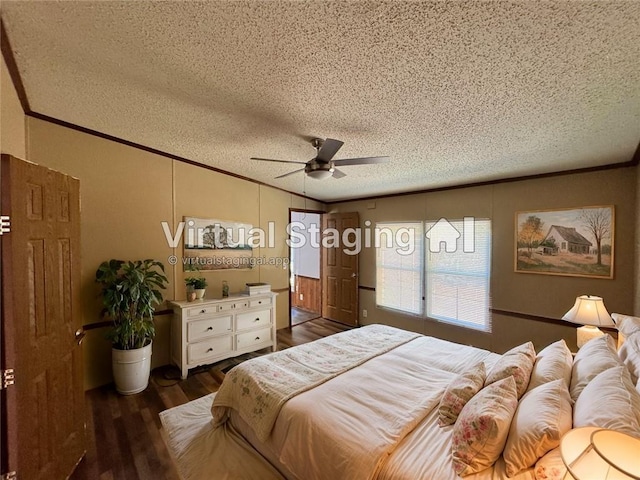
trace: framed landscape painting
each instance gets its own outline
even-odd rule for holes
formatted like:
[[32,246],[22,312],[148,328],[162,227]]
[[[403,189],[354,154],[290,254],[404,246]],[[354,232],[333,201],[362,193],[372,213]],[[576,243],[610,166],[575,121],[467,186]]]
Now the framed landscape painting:
[[601,278],[609,279],[613,278],[614,252],[614,231],[615,223],[614,206],[595,206],[567,209],[519,212],[515,214],[515,272]]
[[238,222],[231,222],[214,219],[206,219],[191,217],[184,217],[184,246],[183,265],[184,271],[199,270],[246,269],[252,268],[253,264],[251,241],[253,230],[252,225]]

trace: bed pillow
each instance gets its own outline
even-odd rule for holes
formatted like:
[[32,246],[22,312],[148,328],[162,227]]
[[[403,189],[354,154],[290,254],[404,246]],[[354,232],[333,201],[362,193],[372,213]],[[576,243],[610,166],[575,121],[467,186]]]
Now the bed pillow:
[[627,338],[618,351],[618,355],[623,364],[626,366],[630,373],[632,382],[640,385],[640,331],[634,333]]
[[618,365],[603,372],[596,376],[584,389],[574,404],[573,423],[574,428],[590,426],[612,429],[624,432],[636,437],[640,437],[640,395],[632,384],[628,370],[622,365]]
[[534,473],[536,480],[564,480],[567,472],[567,469],[562,460],[559,447],[552,450],[542,457],[536,464],[534,469]]
[[485,386],[489,385],[497,381],[513,375],[516,384],[518,399],[522,396],[526,390],[529,382],[531,373],[536,357],[536,353],[532,342],[529,342],[515,347],[503,354],[488,372],[485,382]]
[[476,366],[454,378],[445,391],[439,405],[439,414],[438,423],[441,427],[454,424],[462,409],[471,398],[483,387],[486,376],[486,372],[484,363],[480,362]]
[[559,379],[563,379],[568,389],[570,384],[573,359],[571,352],[567,346],[565,341],[562,339],[549,345],[539,352],[536,357],[528,387],[528,391],[532,390],[542,384]]
[[634,333],[640,331],[640,317],[626,315],[615,313],[614,312],[611,316],[614,321],[616,325],[616,329],[626,337],[630,336]]
[[606,334],[588,341],[585,345],[580,348],[575,356],[572,368],[572,374],[570,388],[570,395],[575,402],[578,397],[587,384],[600,373],[610,368],[617,366],[621,364],[616,351],[615,344],[611,336]]
[[516,384],[515,379],[511,376],[486,386],[472,398],[463,408],[454,426],[452,438],[452,462],[455,472],[462,477],[481,471],[492,466],[500,456],[504,448],[512,418],[518,405]]
[[572,404],[567,385],[564,379],[560,378],[551,382],[546,383],[526,393],[520,401],[510,427],[509,433],[503,455],[505,460],[507,476],[511,477],[523,470],[534,465],[536,461],[552,449],[557,447],[562,436],[572,428]]

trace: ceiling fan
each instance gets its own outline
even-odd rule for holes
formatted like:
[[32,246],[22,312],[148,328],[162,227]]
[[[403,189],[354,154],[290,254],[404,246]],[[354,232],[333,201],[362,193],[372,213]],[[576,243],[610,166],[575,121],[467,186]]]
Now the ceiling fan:
[[309,177],[317,179],[324,179],[330,177],[341,178],[347,175],[335,167],[340,166],[344,166],[385,163],[389,161],[389,156],[368,157],[332,160],[344,142],[337,140],[328,138],[324,140],[315,137],[311,142],[313,147],[317,150],[316,156],[307,162],[282,160],[251,157],[252,160],[266,161],[282,163],[300,164],[305,166],[304,167],[282,175],[275,177],[276,179],[286,177],[304,171]]

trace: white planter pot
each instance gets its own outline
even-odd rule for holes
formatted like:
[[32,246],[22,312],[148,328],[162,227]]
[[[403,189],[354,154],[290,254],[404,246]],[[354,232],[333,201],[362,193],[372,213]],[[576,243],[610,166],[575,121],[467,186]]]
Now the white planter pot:
[[149,381],[152,351],[152,342],[148,345],[139,349],[126,350],[112,349],[112,369],[117,391],[121,394],[126,395],[136,394],[144,390],[147,386]]
[[197,299],[201,299],[204,297],[206,289],[195,289],[196,297]]

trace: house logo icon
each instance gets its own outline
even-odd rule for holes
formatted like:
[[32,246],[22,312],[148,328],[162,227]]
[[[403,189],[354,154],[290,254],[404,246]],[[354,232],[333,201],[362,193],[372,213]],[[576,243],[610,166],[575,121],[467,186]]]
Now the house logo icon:
[[471,253],[475,251],[475,217],[464,217],[462,223],[462,233],[449,221],[443,217],[436,222],[428,230],[425,235],[428,240],[430,253],[440,253],[444,247],[444,251],[448,253],[453,253],[457,251],[458,247],[458,240],[462,236],[463,252],[467,253]]

